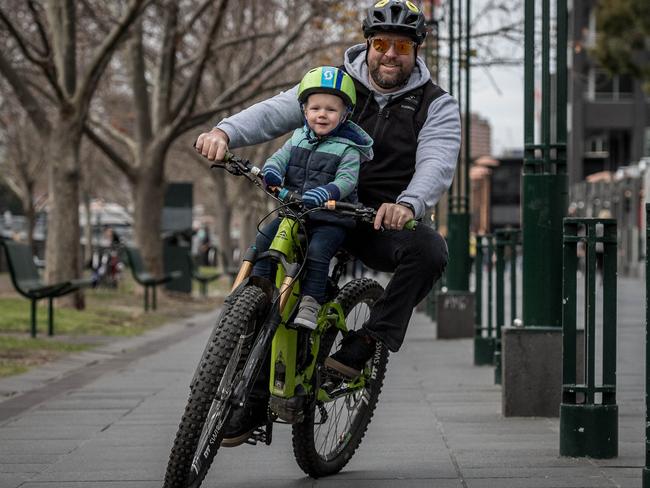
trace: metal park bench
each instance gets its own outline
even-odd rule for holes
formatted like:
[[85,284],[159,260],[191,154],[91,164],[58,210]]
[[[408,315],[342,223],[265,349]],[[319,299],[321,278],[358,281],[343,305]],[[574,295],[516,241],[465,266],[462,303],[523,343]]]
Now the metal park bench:
[[156,286],[169,282],[182,276],[181,271],[175,270],[160,276],[155,276],[145,270],[144,264],[140,253],[138,249],[130,246],[124,246],[124,250],[135,281],[144,287],[144,308],[145,312],[149,310],[149,289],[152,289],[152,310],[156,310],[157,305],[156,298]]
[[48,312],[48,336],[54,335],[53,317],[53,299],[76,291],[92,284],[92,279],[77,279],[51,284],[45,284],[41,279],[29,245],[7,240],[0,239],[1,244],[4,249],[12,282],[18,293],[31,300],[31,336],[36,338],[37,330],[37,313],[36,306],[38,300],[47,298],[49,303]]
[[224,275],[229,275],[232,281],[237,274],[238,269],[229,269],[223,272],[206,273],[202,273],[197,265],[196,265],[191,256],[188,255],[188,260],[192,278],[199,282],[201,295],[204,297],[207,296],[207,285],[211,282],[219,278]]

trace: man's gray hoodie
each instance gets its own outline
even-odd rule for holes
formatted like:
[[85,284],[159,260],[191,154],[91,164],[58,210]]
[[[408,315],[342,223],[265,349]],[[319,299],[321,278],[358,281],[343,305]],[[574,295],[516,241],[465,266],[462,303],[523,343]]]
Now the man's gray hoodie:
[[[415,217],[420,218],[424,215],[425,209],[434,206],[450,186],[454,176],[460,144],[460,116],[457,103],[449,94],[444,94],[430,104],[427,117],[419,134],[415,165],[415,172],[407,188],[398,196],[397,201],[411,204],[415,210]],[[216,126],[227,134],[230,140],[229,147],[236,148],[265,142],[287,133],[301,126],[304,122],[304,117],[297,102],[298,85],[291,89],[250,107],[222,121]],[[385,106],[391,98],[412,90],[428,82],[430,78],[430,74],[423,60],[418,57],[416,65],[406,85],[394,92],[384,94],[376,91],[369,81],[368,68],[365,57],[366,44],[359,44],[348,49],[345,54],[345,70],[371,91],[380,107]]]

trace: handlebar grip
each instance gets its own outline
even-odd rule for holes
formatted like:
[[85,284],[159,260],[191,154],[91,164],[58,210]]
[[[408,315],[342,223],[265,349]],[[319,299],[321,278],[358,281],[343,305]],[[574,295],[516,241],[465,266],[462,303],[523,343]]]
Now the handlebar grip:
[[353,211],[363,207],[359,204],[358,204],[333,200],[329,200],[324,204],[324,208],[331,210],[342,210]]
[[274,191],[278,198],[282,201],[286,203],[291,203],[302,202],[302,197],[299,193],[288,190],[282,187],[268,187]]
[[414,219],[410,219],[412,220],[407,221],[403,228],[405,230],[409,230],[414,231],[416,228],[418,224],[418,221]]

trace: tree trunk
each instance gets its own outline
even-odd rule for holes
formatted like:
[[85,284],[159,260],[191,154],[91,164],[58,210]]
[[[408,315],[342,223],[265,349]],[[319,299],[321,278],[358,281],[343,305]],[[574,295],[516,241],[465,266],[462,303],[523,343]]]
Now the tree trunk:
[[223,173],[219,173],[213,172],[213,181],[215,182],[217,202],[216,206],[217,228],[219,239],[219,244],[221,263],[224,270],[232,267],[233,263],[233,245],[230,233],[232,218],[232,207],[227,197],[227,193],[225,177]]
[[83,208],[85,215],[86,224],[84,229],[85,243],[83,255],[83,262],[84,268],[92,264],[93,247],[92,236],[92,228],[93,224],[92,219],[90,199],[90,195],[87,191],[83,191]]
[[254,242],[256,234],[256,224],[258,220],[256,220],[257,213],[255,208],[248,207],[244,207],[240,210],[241,214],[241,221],[239,242],[240,260],[244,255],[246,251]]
[[219,238],[219,244],[221,264],[224,271],[232,267],[233,263],[233,246],[230,234],[232,218],[232,211],[228,204],[222,200],[217,205],[217,226]]
[[22,200],[22,206],[25,214],[27,226],[27,234],[28,244],[31,250],[32,255],[36,255],[36,248],[34,238],[34,233],[36,214],[33,196],[33,184],[26,183],[26,194]]
[[[46,247],[46,278],[49,283],[67,281],[81,276],[79,210],[79,185],[80,175],[78,155],[82,126],[72,114],[60,113],[49,139],[50,156],[49,175],[49,195],[48,232]],[[72,305],[79,309],[84,308],[84,299],[82,291],[65,296],[62,300],[66,305]]]
[[164,202],[165,186],[163,165],[160,158],[164,158],[164,152],[160,151],[144,152],[138,166],[140,170],[132,184],[134,208],[134,229],[136,244],[142,256],[146,270],[156,275],[163,273],[161,233],[161,215]]

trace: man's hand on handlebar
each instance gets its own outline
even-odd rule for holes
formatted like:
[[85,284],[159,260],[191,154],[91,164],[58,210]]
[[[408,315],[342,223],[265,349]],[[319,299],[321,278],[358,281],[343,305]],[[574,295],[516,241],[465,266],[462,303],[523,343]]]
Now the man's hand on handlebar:
[[375,230],[379,230],[383,224],[384,229],[389,230],[402,230],[408,221],[414,219],[414,213],[408,208],[402,205],[390,203],[383,203],[378,210],[373,225]]
[[211,131],[200,134],[195,144],[195,149],[203,156],[212,161],[222,161],[224,158],[228,149],[229,138],[225,132],[217,128],[213,128]]

